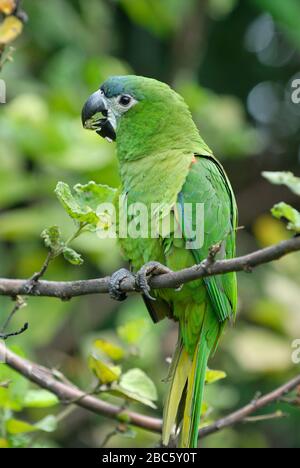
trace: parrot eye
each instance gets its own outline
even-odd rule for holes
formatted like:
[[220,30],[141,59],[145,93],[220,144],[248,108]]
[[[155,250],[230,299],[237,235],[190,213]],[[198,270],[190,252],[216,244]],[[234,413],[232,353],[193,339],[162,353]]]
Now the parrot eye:
[[120,96],[119,100],[119,104],[125,107],[127,107],[130,103],[131,105],[131,97],[128,95],[124,95]]

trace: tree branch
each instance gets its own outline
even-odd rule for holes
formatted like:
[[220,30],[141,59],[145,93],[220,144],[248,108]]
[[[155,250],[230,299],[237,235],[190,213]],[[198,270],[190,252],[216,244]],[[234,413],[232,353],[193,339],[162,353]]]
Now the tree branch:
[[223,429],[244,421],[252,414],[258,410],[263,408],[273,403],[276,403],[280,401],[282,397],[286,395],[295,389],[300,386],[300,375],[293,379],[272,392],[260,398],[256,398],[250,403],[248,405],[233,413],[200,430],[198,435],[203,438],[210,435]]
[[[156,433],[161,433],[162,427],[162,423],[161,419],[143,415],[112,405],[84,392],[70,383],[58,381],[52,372],[48,369],[18,356],[14,353],[6,348],[4,344],[0,342],[0,356],[4,357],[7,365],[21,374],[29,380],[39,386],[52,392],[64,403],[74,404],[95,413],[120,421],[126,421],[126,423]],[[258,410],[273,403],[279,402],[282,398],[300,385],[300,375],[272,392],[262,397],[256,399],[246,406],[224,418],[223,418],[208,426],[203,428],[199,432],[199,437],[204,438],[223,429],[241,422],[246,421],[249,416]]]
[[[267,248],[259,250],[250,254],[232,259],[212,262],[205,260],[201,264],[179,271],[157,276],[150,280],[150,284],[153,289],[166,288],[177,288],[182,284],[205,277],[240,271],[251,272],[253,268],[274,261],[278,260],[289,254],[300,250],[300,237],[296,237]],[[28,280],[6,279],[0,279],[0,295],[14,297],[21,295],[42,296],[59,298],[65,300],[78,296],[108,293],[108,289],[110,277],[104,277],[106,278],[68,282],[60,282],[38,281],[32,290],[28,292]],[[136,292],[136,287],[133,279],[128,278],[123,281],[121,287],[121,291],[127,293]]]
[[92,412],[98,414],[111,418],[122,421],[122,417],[131,424],[154,432],[160,432],[162,425],[161,420],[129,411],[114,405],[110,404],[84,392],[75,386],[66,382],[58,381],[52,371],[35,363],[20,357],[5,347],[4,343],[0,343],[0,355],[5,363],[32,382],[43,388],[48,390],[56,395],[64,403],[71,404],[75,404]]

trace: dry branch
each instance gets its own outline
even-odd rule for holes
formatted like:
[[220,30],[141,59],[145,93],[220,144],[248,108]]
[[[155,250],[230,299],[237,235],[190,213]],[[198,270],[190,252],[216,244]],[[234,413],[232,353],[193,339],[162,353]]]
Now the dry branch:
[[[267,263],[278,260],[287,255],[294,252],[300,251],[300,237],[296,237],[291,239],[247,255],[228,260],[217,261],[212,263],[205,260],[201,264],[179,271],[157,276],[150,281],[150,284],[153,289],[166,288],[176,288],[182,284],[204,277],[218,275],[230,272],[236,272],[243,271],[250,272],[254,268]],[[10,279],[0,279],[0,295],[13,297],[25,295],[38,296],[54,297],[66,300],[74,297],[86,295],[108,293],[108,289],[110,277],[105,278],[68,282],[38,281],[32,289],[28,288],[28,280]],[[128,293],[136,292],[136,288],[134,280],[128,278],[122,282],[121,291]]]

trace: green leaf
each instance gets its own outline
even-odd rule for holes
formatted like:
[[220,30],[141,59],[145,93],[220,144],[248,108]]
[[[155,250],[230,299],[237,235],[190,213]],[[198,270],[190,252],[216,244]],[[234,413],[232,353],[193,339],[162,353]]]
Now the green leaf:
[[15,435],[25,433],[35,432],[39,430],[37,427],[27,422],[15,419],[9,419],[6,423],[6,431],[10,434]]
[[14,16],[9,16],[4,19],[4,20],[0,25],[0,43],[1,45],[5,45],[15,40],[21,33],[23,28],[23,24],[21,20],[20,20]]
[[86,206],[79,201],[77,197],[73,195],[69,186],[63,182],[59,182],[56,187],[55,192],[59,200],[64,208],[71,218],[81,223],[96,224],[98,219],[94,211],[90,207]]
[[97,214],[97,210],[98,206],[104,203],[112,203],[116,193],[116,189],[111,188],[105,185],[99,185],[94,182],[90,182],[84,186],[79,184],[74,187],[74,194],[68,185],[62,182],[59,182],[55,190],[56,195],[64,208],[71,218],[80,223],[87,224],[95,228],[96,228],[99,221],[99,217]]
[[99,380],[100,384],[110,384],[114,382],[118,381],[121,374],[121,368],[117,366],[113,366],[106,363],[102,361],[91,355],[88,362],[90,368],[94,373]]
[[52,432],[56,430],[57,426],[57,421],[54,416],[50,415],[41,420],[35,424],[31,424],[24,421],[19,420],[15,419],[9,419],[6,423],[6,429],[9,434],[14,435],[35,432],[39,431],[48,432]]
[[[23,407],[24,396],[28,392],[30,385],[27,379],[10,368],[4,364],[0,364],[0,382],[10,382],[8,388],[0,387],[0,407],[16,411],[20,411]],[[23,352],[18,346],[15,345],[10,348],[21,357],[25,357]]]
[[131,422],[131,418],[130,417],[126,411],[124,411],[120,412],[117,416],[117,420],[121,422],[121,423],[128,424]]
[[52,415],[50,415],[40,420],[37,424],[36,422],[35,427],[39,430],[49,433],[54,432],[57,428],[58,425],[56,417]]
[[125,353],[123,349],[120,347],[112,343],[102,339],[99,339],[94,342],[94,347],[98,349],[102,352],[104,353],[114,361],[118,361],[124,358]]
[[51,227],[46,229],[42,232],[41,236],[44,241],[46,247],[50,249],[51,251],[55,253],[59,251],[62,247],[64,243],[62,239],[60,230],[58,226],[53,226]]
[[128,399],[137,401],[143,404],[151,407],[155,409],[156,407],[153,401],[156,401],[158,397],[157,392],[155,385],[151,379],[141,369],[135,368],[137,369],[132,369],[122,375],[119,384],[112,386],[112,389],[118,393],[124,396]]
[[113,188],[106,185],[98,184],[92,181],[85,185],[77,184],[74,188],[74,190],[82,202],[96,211],[99,205],[103,203],[113,203],[117,190]]
[[263,172],[262,175],[270,182],[275,185],[285,185],[295,194],[300,196],[300,178],[295,176],[294,175],[293,173],[289,172]]
[[1,387],[3,388],[0,388],[0,408],[8,409],[11,410],[16,411],[20,411],[22,408],[22,404],[20,400],[17,395],[14,394],[10,389]]
[[52,407],[58,404],[59,402],[58,398],[52,393],[46,390],[29,390],[26,394],[24,398],[23,406],[29,408],[45,408]]
[[141,338],[144,334],[144,329],[148,326],[148,322],[144,319],[138,319],[126,323],[122,325],[117,328],[117,333],[122,340],[126,343],[130,345],[134,345],[138,343]]
[[125,389],[138,393],[139,395],[152,401],[156,401],[158,397],[157,392],[155,385],[151,379],[147,375],[144,371],[138,368],[130,370],[123,375],[120,381],[120,386]]
[[0,439],[0,449],[5,448],[9,448],[9,441],[7,439],[1,438]]
[[73,265],[79,266],[83,264],[84,262],[82,256],[73,249],[68,247],[65,247],[63,250],[63,255],[66,260]]
[[211,384],[224,379],[227,377],[226,373],[222,371],[214,370],[207,369],[206,374],[206,378],[205,380],[207,384]]
[[272,214],[275,218],[280,219],[287,220],[288,222],[287,229],[295,232],[296,233],[300,233],[300,213],[295,209],[289,205],[283,202],[274,206],[272,210],[271,209]]

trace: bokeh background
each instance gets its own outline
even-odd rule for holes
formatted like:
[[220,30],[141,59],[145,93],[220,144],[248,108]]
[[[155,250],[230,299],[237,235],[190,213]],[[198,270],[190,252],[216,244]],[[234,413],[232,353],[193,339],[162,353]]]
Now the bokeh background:
[[[268,211],[274,204],[283,200],[300,207],[299,199],[285,188],[272,186],[260,176],[263,170],[289,170],[299,174],[300,141],[300,106],[291,102],[291,81],[300,75],[300,3],[295,0],[88,0],[24,0],[23,5],[29,17],[23,33],[15,44],[14,62],[6,65],[0,75],[7,82],[8,103],[0,107],[0,276],[27,278],[39,269],[47,253],[40,237],[41,230],[51,225],[59,223],[66,238],[74,228],[53,193],[58,180],[73,185],[93,180],[115,186],[119,183],[117,163],[113,146],[81,128],[80,111],[85,100],[109,75],[133,73],[156,78],[168,82],[184,96],[204,137],[225,166],[237,195],[242,229],[238,235],[238,252],[242,254],[289,237],[284,225],[272,218]],[[228,329],[211,367],[226,371],[228,378],[208,387],[206,400],[211,408],[210,421],[233,410],[252,399],[257,392],[267,392],[300,371],[291,359],[291,343],[300,336],[299,285],[299,253],[249,274],[239,274],[239,315],[237,325]],[[159,390],[158,410],[150,413],[160,414],[165,390],[162,380],[167,371],[166,357],[171,355],[177,331],[170,323],[152,324],[140,299],[134,296],[120,306],[104,295],[65,301],[31,298],[10,326],[17,328],[28,320],[30,327],[28,332],[9,341],[10,346],[42,364],[62,370],[70,380],[87,390],[93,378],[87,364],[88,347],[95,338],[115,336],[117,327],[131,320],[140,320],[141,338],[135,343],[136,353],[124,365],[141,367],[151,376]],[[203,440],[204,447],[300,447],[300,410],[282,405],[287,418],[239,425]],[[20,445],[30,443],[55,447],[97,447],[114,426],[112,422],[79,409],[63,419],[54,434],[38,434],[33,442],[29,436],[18,436],[13,443]],[[94,234],[86,234],[73,243],[86,260],[82,267],[70,266],[61,257],[52,264],[47,274],[47,279],[66,280],[99,277],[109,274],[123,264],[118,249],[113,242],[102,241]],[[158,437],[137,429],[134,439],[117,436],[108,441],[110,447],[154,446],[158,441]],[[57,414],[63,409],[57,406],[49,409],[27,409],[16,415],[28,421],[34,421],[50,413]],[[12,307],[10,299],[0,297],[0,318],[3,323]],[[25,382],[12,373],[16,393],[28,390]],[[3,418],[9,409],[0,397],[0,413]],[[142,405],[132,405],[139,411],[148,412]],[[270,407],[262,413],[272,413],[278,408]]]

